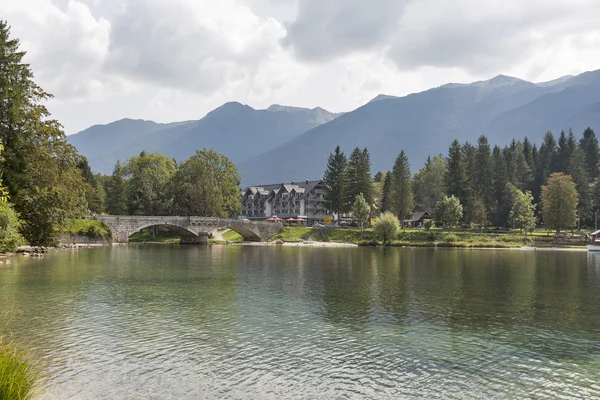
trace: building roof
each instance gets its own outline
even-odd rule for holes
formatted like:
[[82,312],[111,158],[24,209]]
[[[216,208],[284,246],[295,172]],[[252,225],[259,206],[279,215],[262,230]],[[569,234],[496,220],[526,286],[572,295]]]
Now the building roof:
[[414,222],[419,221],[423,219],[432,219],[432,218],[428,212],[424,211],[417,211],[415,212],[414,212],[411,218],[412,219],[405,220],[405,222]]
[[322,183],[322,180],[314,180],[312,181],[306,180],[304,181],[287,183],[269,184],[260,185],[254,186],[249,186],[242,192],[246,194],[249,190],[253,194],[259,193],[262,195],[266,195],[270,196],[278,194],[280,191],[282,189],[289,193],[293,191],[299,194],[305,195],[314,189],[318,185]]

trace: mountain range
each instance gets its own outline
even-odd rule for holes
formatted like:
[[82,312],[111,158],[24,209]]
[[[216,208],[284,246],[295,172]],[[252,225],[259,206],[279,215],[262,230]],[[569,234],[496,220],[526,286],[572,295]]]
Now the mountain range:
[[274,105],[265,110],[257,110],[239,103],[228,103],[209,113],[201,120],[166,124],[127,119],[104,125],[94,126],[68,138],[88,160],[95,172],[110,173],[117,159],[123,160],[142,151],[158,151],[182,161],[201,148],[212,148],[226,155],[237,164],[246,185],[321,178],[330,152],[339,144],[348,155],[354,147],[367,147],[370,152],[373,172],[391,168],[398,153],[404,148],[415,171],[422,166],[428,155],[445,154],[452,140],[476,142],[478,135],[487,135],[491,144],[506,145],[514,138],[521,139],[526,136],[538,144],[547,130],[556,133],[571,128],[579,135],[587,126],[600,127],[600,70],[560,78],[549,82],[535,83],[503,75],[487,80],[465,84],[453,83],[403,97],[380,95],[358,109],[342,114],[335,114],[320,108],[308,109]]

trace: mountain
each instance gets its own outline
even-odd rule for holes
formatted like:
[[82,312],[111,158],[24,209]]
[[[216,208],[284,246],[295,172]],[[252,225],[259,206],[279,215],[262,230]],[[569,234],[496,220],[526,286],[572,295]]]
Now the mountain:
[[283,182],[321,177],[330,152],[339,144],[348,155],[354,147],[367,147],[370,152],[373,173],[379,170],[390,170],[398,153],[404,148],[414,170],[420,169],[428,155],[445,154],[452,140],[476,142],[479,135],[486,134],[492,144],[506,145],[514,138],[521,139],[525,136],[538,143],[548,130],[558,134],[560,130],[572,128],[579,134],[589,125],[600,127],[600,71],[592,71],[576,76],[563,77],[553,81],[538,84],[503,75],[488,80],[464,84],[452,83],[422,92],[402,97],[379,96],[363,106],[336,119],[308,131],[286,143],[238,165],[246,183],[269,182]]
[[68,142],[75,146],[81,154],[87,157],[89,163],[96,172],[111,173],[117,160],[124,160],[140,152],[143,148],[136,149],[141,141],[153,133],[174,128],[182,128],[191,122],[179,122],[167,124],[162,124],[151,121],[128,119],[123,119],[104,125],[95,125],[78,133],[67,137]]
[[166,124],[158,124],[151,121],[133,120],[127,119],[104,125],[97,125],[68,137],[68,141],[75,146],[82,155],[86,156],[93,170],[106,174],[110,174],[117,160],[123,161],[139,153],[143,150],[149,152],[157,151],[181,161],[194,154],[197,149],[210,148],[226,155],[233,161],[238,163],[286,143],[306,131],[337,118],[340,114],[331,113],[319,107],[312,109],[274,105],[265,110],[256,110],[251,107],[235,102],[230,102],[210,112],[201,120]]

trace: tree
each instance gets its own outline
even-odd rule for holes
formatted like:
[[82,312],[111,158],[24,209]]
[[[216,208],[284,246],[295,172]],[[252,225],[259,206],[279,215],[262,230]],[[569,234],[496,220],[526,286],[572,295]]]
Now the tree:
[[579,222],[589,220],[592,215],[593,206],[592,189],[587,169],[585,156],[583,150],[579,148],[575,148],[568,166],[567,172],[571,177],[574,183],[579,196],[578,207],[578,218]]
[[544,224],[550,229],[555,229],[557,235],[564,229],[574,226],[577,220],[578,195],[575,184],[572,180],[570,176],[562,173],[552,173],[548,179],[546,185],[542,187],[542,213],[544,220]]
[[124,169],[119,160],[117,161],[112,174],[107,183],[106,196],[106,206],[107,212],[111,215],[127,215],[127,204],[126,183],[124,177]]
[[506,188],[508,181],[506,162],[501,150],[498,146],[495,146],[493,150],[493,156],[492,154],[494,168],[493,189],[492,221],[497,227],[505,225],[507,220],[510,209],[506,202]]
[[557,171],[566,173],[569,165],[572,153],[574,149],[571,146],[567,137],[563,129],[560,134],[558,141],[557,160]]
[[125,177],[127,182],[126,186],[127,202],[128,215],[167,215],[171,213],[172,200],[171,181],[176,171],[176,163],[173,159],[158,153],[151,153],[141,152],[139,156],[135,156],[129,159],[124,166]]
[[345,188],[345,192],[344,211],[351,209],[357,196],[362,193],[365,199],[369,205],[373,204],[372,187],[372,179],[370,169],[370,159],[368,151],[366,147],[362,152],[359,148],[355,148],[349,158],[344,180]]
[[334,153],[330,153],[327,166],[324,173],[325,191],[325,199],[329,205],[329,210],[339,216],[344,209],[344,177],[347,165],[347,160],[345,155],[341,150],[339,144],[336,148]]
[[466,167],[463,158],[461,146],[457,140],[454,140],[449,148],[447,160],[447,167],[444,180],[447,195],[454,196],[458,198],[462,203],[467,198],[467,180]]
[[473,203],[473,222],[479,225],[481,230],[487,225],[488,215],[484,201],[480,198],[476,198]]
[[413,187],[416,205],[418,209],[426,211],[433,214],[436,205],[444,190],[444,177],[446,170],[446,163],[443,157],[440,155],[428,159],[424,167],[419,170],[413,177]]
[[456,227],[461,219],[463,215],[463,208],[461,204],[459,199],[453,195],[449,197],[445,195],[437,202],[436,209],[437,221],[441,223],[443,227],[449,228]]
[[593,130],[588,127],[584,132],[581,140],[580,141],[580,148],[583,152],[585,156],[586,161],[586,165],[589,175],[590,179],[595,179],[598,175],[598,164],[600,161],[599,146],[598,141]]
[[86,208],[84,191],[85,187],[80,171],[76,168],[80,158],[73,146],[67,144],[65,135],[59,123],[51,118],[50,114],[43,103],[52,97],[35,84],[32,72],[28,65],[22,62],[25,53],[19,50],[19,41],[10,37],[10,31],[6,22],[0,21],[0,139],[5,147],[3,155],[5,160],[1,167],[4,181],[15,209],[22,219],[21,232],[27,241],[33,245],[50,245],[56,243],[56,233],[67,217],[75,217],[81,215]]
[[511,185],[510,189],[513,193],[513,202],[511,210],[509,214],[509,220],[512,225],[522,231],[529,232],[534,230],[536,225],[535,208],[535,204],[533,204],[533,196],[530,191],[524,192]]
[[[6,189],[2,184],[2,170],[0,167],[0,203],[6,203],[8,200],[8,194]],[[4,148],[1,141],[0,143],[0,164],[3,160],[1,154]]]
[[389,241],[397,236],[400,229],[400,224],[398,218],[394,214],[389,212],[385,212],[375,219],[374,229],[376,233],[382,240],[383,244],[387,244]]
[[406,153],[402,150],[399,154],[396,160],[392,171],[391,190],[392,195],[391,208],[394,213],[398,215],[402,221],[411,213],[414,207],[414,200],[410,175],[410,167]]
[[[476,196],[483,202],[485,212],[487,213],[491,210],[493,202],[493,163],[491,149],[487,137],[483,136],[479,136],[476,152],[474,174],[475,180],[473,188]],[[481,214],[481,209],[477,211]]]
[[239,186],[241,178],[235,165],[226,157],[212,150],[197,150],[195,155],[191,157],[180,165],[174,177],[174,209],[178,214],[209,217],[229,218],[243,209],[239,200],[240,195]]
[[20,224],[17,213],[13,209],[12,205],[6,202],[0,202],[0,252],[15,251],[21,243],[23,239],[19,232]]
[[361,192],[359,195],[357,195],[354,203],[352,207],[352,213],[354,218],[358,221],[361,231],[361,239],[362,237],[363,229],[365,224],[370,216],[371,208],[362,194]]
[[384,183],[382,188],[381,203],[381,212],[386,212],[390,210],[391,195],[392,175],[391,173],[387,173],[384,179]]
[[92,171],[86,158],[83,156],[76,166],[80,169],[85,185],[85,196],[89,212],[96,214],[100,214],[104,212],[105,194],[101,185],[99,185],[98,181]]

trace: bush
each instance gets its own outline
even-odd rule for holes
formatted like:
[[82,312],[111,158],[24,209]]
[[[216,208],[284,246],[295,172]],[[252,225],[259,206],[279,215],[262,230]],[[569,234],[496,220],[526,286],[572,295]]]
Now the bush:
[[455,243],[459,241],[459,238],[454,234],[450,233],[445,235],[443,240],[447,243]]
[[432,220],[425,220],[424,223],[424,228],[427,230],[429,230],[435,227],[435,222]]
[[372,240],[363,240],[358,243],[358,246],[365,247],[375,247],[379,245],[380,244],[376,241]]
[[376,233],[382,240],[385,245],[388,241],[392,240],[397,237],[400,227],[398,218],[392,213],[386,212],[379,216],[375,221],[374,229]]
[[20,226],[20,222],[17,214],[9,203],[0,202],[0,252],[15,251],[23,241],[23,239],[19,232]]

